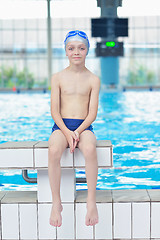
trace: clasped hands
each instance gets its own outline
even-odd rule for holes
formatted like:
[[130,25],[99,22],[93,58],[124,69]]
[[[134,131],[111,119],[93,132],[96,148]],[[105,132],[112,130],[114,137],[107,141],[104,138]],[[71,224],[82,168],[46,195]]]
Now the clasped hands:
[[77,130],[73,131],[71,131],[69,130],[66,135],[67,140],[70,148],[70,152],[73,153],[79,141],[79,132]]

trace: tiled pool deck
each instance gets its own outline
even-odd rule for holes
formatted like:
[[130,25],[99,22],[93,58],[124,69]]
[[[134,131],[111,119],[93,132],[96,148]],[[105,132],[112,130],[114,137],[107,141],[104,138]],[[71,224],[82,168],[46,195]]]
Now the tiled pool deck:
[[1,239],[27,239],[25,240],[34,239],[111,239],[139,239],[143,240],[154,239],[160,239],[160,190],[97,190],[97,203],[99,214],[99,223],[94,227],[88,226],[90,227],[85,226],[84,222],[86,211],[86,201],[87,191],[77,191],[74,203],[64,202],[63,207],[64,209],[62,213],[63,219],[63,223],[61,227],[57,229],[49,225],[49,215],[52,203],[48,202],[39,203],[37,197],[37,192],[0,192],[0,201],[1,217],[0,221],[1,225]]
[[[0,192],[0,240],[44,240],[55,239],[59,240],[88,239],[110,240],[115,239],[128,240],[133,239],[150,240],[148,239],[160,240],[160,190],[101,190],[97,190],[97,204],[99,215],[99,223],[94,227],[85,225],[86,205],[86,201],[87,191],[76,191],[75,168],[85,168],[85,161],[83,156],[79,149],[75,150],[74,154],[70,154],[69,149],[66,149],[62,157],[61,162],[62,171],[61,178],[61,194],[63,207],[62,216],[63,221],[61,228],[56,228],[49,225],[49,219],[51,208],[51,193],[49,183],[47,170],[48,166],[48,142],[39,141],[35,142],[11,142],[0,144],[0,170],[11,169],[37,169],[37,177],[38,187],[37,192],[17,192]],[[111,168],[113,164],[112,145],[110,141],[97,141],[98,168]]]

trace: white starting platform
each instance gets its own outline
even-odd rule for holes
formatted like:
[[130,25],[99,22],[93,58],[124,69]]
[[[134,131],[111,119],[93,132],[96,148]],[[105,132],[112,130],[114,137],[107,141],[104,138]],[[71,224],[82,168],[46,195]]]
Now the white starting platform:
[[[77,147],[74,153],[70,153],[69,148],[66,149],[61,160],[62,173],[61,188],[62,203],[63,207],[62,216],[62,227],[56,228],[49,225],[49,220],[51,208],[51,194],[48,177],[48,143],[43,141],[41,142],[9,142],[0,144],[0,170],[13,169],[33,169],[37,170],[37,176],[38,190],[34,192],[28,191],[27,192],[17,191],[0,192],[0,239],[7,240],[35,240],[64,239],[68,240],[79,239],[102,239],[106,240],[119,239],[141,239],[145,240],[154,239],[160,239],[160,190],[97,190],[96,194],[99,217],[99,223],[95,226],[86,226],[85,223],[87,191],[76,191],[76,182],[75,169],[85,167],[85,159],[80,151]],[[110,141],[97,141],[98,168],[111,168],[113,164],[112,145]]]

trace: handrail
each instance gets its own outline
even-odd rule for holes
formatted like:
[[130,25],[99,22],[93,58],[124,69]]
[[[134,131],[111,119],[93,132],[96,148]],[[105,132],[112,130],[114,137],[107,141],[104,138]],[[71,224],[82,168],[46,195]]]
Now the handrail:
[[[22,170],[22,176],[25,181],[29,183],[37,183],[37,178],[30,178],[28,175],[28,170]],[[86,178],[76,178],[76,183],[86,183]]]
[[76,178],[76,183],[86,183],[86,178]]
[[25,181],[29,183],[37,183],[37,178],[30,178],[28,175],[28,170],[22,170],[22,176]]

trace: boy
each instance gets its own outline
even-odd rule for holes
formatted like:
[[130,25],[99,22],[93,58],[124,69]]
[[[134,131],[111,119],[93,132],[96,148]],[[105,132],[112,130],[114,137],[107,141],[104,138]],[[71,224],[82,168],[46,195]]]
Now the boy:
[[62,218],[61,213],[62,209],[60,193],[60,181],[61,175],[60,160],[63,152],[68,145],[70,148],[70,152],[73,153],[76,146],[82,151],[85,159],[85,168],[88,188],[87,207],[87,212],[85,222],[87,226],[92,225],[92,226],[98,223],[98,213],[96,203],[96,191],[98,168],[97,164],[96,143],[96,138],[93,132],[91,123],[95,120],[97,115],[100,83],[99,78],[89,71],[85,66],[85,59],[89,49],[89,41],[87,36],[84,32],[76,30],[78,31],[72,31],[67,34],[64,42],[65,44],[66,55],[69,60],[69,66],[60,72],[53,75],[51,82],[51,114],[55,123],[52,129],[52,133],[49,140],[48,163],[48,171],[50,184],[52,195],[52,207],[50,219],[50,224],[56,227],[60,227],[62,223]]

